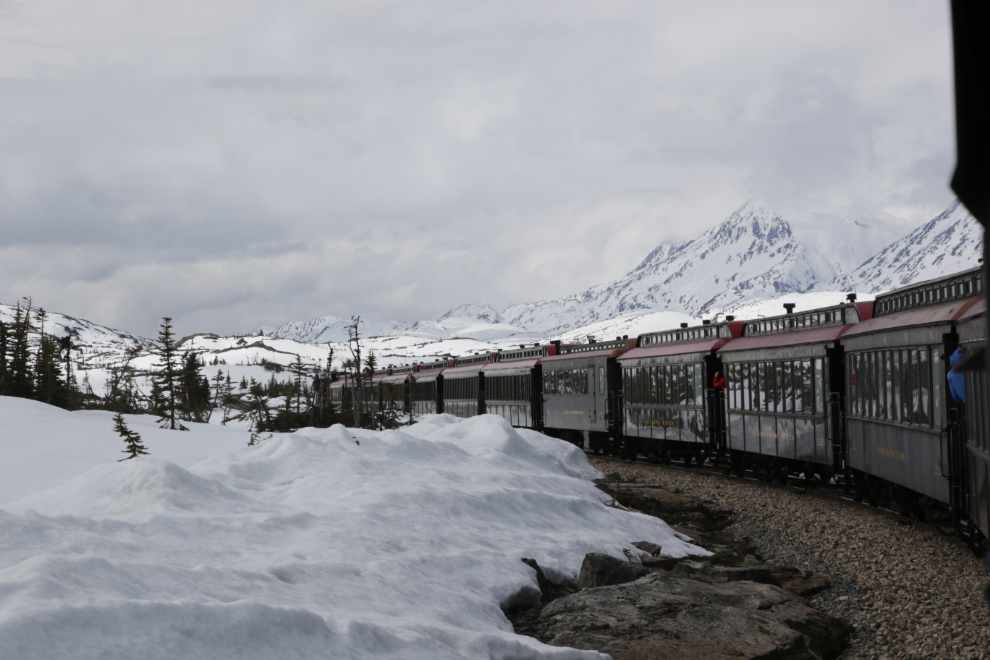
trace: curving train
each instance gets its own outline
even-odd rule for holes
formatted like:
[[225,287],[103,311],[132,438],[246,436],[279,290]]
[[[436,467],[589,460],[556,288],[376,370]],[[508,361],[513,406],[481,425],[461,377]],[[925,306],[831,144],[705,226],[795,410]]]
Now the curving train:
[[[773,318],[706,320],[701,325],[575,345],[558,342],[378,371],[370,379],[377,387],[365,388],[368,405],[381,405],[389,397],[409,414],[446,413],[464,417],[488,413],[502,416],[514,426],[536,429],[594,452],[660,461],[711,462],[742,475],[747,469],[784,482],[789,476],[841,481],[861,499],[896,507],[915,517],[950,514],[974,550],[986,550],[990,536],[990,411],[981,410],[987,387],[985,370],[965,371],[965,404],[955,401],[947,386],[948,358],[959,348],[970,356],[986,344],[987,326],[980,268],[884,293],[871,302],[857,302],[853,293],[840,305],[804,311],[786,303],[784,313]],[[345,377],[331,384],[331,399],[340,400],[349,384]]]

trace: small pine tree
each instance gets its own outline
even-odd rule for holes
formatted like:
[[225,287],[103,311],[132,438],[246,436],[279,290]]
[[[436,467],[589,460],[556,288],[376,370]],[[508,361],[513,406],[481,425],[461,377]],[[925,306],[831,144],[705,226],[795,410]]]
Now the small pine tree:
[[142,444],[140,435],[132,431],[128,428],[124,419],[122,413],[118,412],[113,418],[114,424],[113,430],[125,439],[126,448],[121,452],[129,455],[117,462],[121,462],[141,455],[148,455],[147,448]]
[[180,406],[180,398],[182,394],[182,371],[179,364],[179,359],[172,329],[170,317],[164,317],[158,337],[158,347],[154,352],[158,359],[158,368],[153,377],[153,381],[157,388],[158,400],[165,409],[158,411],[161,417],[158,421],[162,428],[174,430],[189,430],[177,420],[176,413]]

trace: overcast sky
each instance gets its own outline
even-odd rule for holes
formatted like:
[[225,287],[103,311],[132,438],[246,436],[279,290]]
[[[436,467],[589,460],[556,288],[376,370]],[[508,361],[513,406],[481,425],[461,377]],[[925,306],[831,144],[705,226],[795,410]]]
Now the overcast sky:
[[821,207],[902,220],[907,228],[931,218],[952,200],[947,184],[955,159],[948,4],[936,1],[624,2],[425,2],[40,0],[0,2],[0,302],[30,295],[45,308],[151,336],[163,315],[173,316],[179,335],[206,331],[229,333],[325,315],[368,314],[410,322],[464,303],[486,302],[496,306],[575,293],[627,273],[660,241],[688,239],[719,222],[752,195],[772,201],[786,217]]

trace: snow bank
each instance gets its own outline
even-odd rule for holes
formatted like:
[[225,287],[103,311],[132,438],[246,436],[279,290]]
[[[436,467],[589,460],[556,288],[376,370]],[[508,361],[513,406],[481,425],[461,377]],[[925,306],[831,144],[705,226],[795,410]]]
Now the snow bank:
[[[513,429],[497,416],[457,419],[436,415],[402,431],[375,432],[337,427],[276,436],[258,445],[210,457],[187,469],[156,457],[101,464],[62,485],[27,496],[0,509],[0,658],[33,659],[132,657],[201,659],[212,658],[601,658],[598,653],[550,647],[514,634],[501,608],[539,596],[535,573],[519,559],[534,556],[552,578],[575,578],[585,553],[599,550],[620,557],[634,540],[654,541],[674,556],[700,551],[682,540],[661,520],[604,506],[605,496],[587,479],[597,474],[577,447],[533,432]],[[49,442],[70,446],[74,439],[69,431]],[[45,470],[45,456],[38,455],[35,470]]]

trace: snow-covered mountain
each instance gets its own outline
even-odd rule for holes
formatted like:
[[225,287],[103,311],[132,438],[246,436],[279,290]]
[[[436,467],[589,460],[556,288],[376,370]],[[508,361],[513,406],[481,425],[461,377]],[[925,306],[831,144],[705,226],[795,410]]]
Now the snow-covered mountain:
[[[99,367],[114,363],[131,348],[137,346],[147,349],[154,345],[153,341],[127,332],[99,325],[86,320],[54,312],[47,312],[43,330],[46,334],[61,338],[67,336],[72,336],[73,359],[76,364],[83,367]],[[7,324],[14,321],[17,306],[0,303],[0,320]],[[31,320],[36,329],[28,334],[32,341],[36,341],[42,328],[36,318],[36,308],[31,311]]]
[[[850,271],[897,236],[895,227],[885,223],[841,214],[830,218],[831,230],[824,233],[817,223],[801,226],[798,231],[775,211],[754,201],[748,201],[717,226],[706,231],[696,239],[682,243],[662,243],[625,277],[565,298],[513,305],[502,313],[503,321],[530,330],[552,335],[627,314],[664,310],[700,316],[738,304],[745,300],[770,298],[785,293],[806,291],[818,282],[829,281]],[[822,243],[822,235],[832,237],[831,242],[842,249],[831,249]]]
[[[765,204],[750,199],[721,223],[692,240],[680,243],[663,242],[624,277],[563,298],[512,305],[500,313],[488,304],[460,305],[430,319],[409,325],[362,316],[362,336],[406,336],[432,339],[471,338],[479,341],[524,340],[594,334],[618,320],[624,328],[643,325],[629,319],[664,312],[700,317],[737,308],[746,303],[774,299],[783,294],[830,291],[880,291],[975,266],[982,247],[982,230],[957,201],[934,219],[904,237],[905,225],[890,220],[836,209],[805,210],[797,221],[789,221]],[[330,316],[261,330],[267,335],[305,342],[346,341],[350,320]]]
[[515,338],[526,341],[543,337],[539,334],[530,332],[523,328],[502,322],[499,313],[488,304],[466,304],[451,309],[426,321],[417,322],[408,331],[408,335],[443,339],[457,337],[477,339],[483,341],[497,339]]
[[877,293],[979,266],[982,255],[983,229],[959,201],[955,200],[944,212],[879,252],[849,274],[817,287],[834,290],[850,290]]
[[[281,339],[290,339],[307,343],[348,342],[348,327],[352,325],[359,316],[355,315],[348,318],[342,318],[334,316],[325,316],[306,321],[290,322],[277,327],[265,326],[243,336],[263,335]],[[369,316],[360,316],[359,332],[362,337],[388,336],[407,330],[408,326],[402,323]]]

